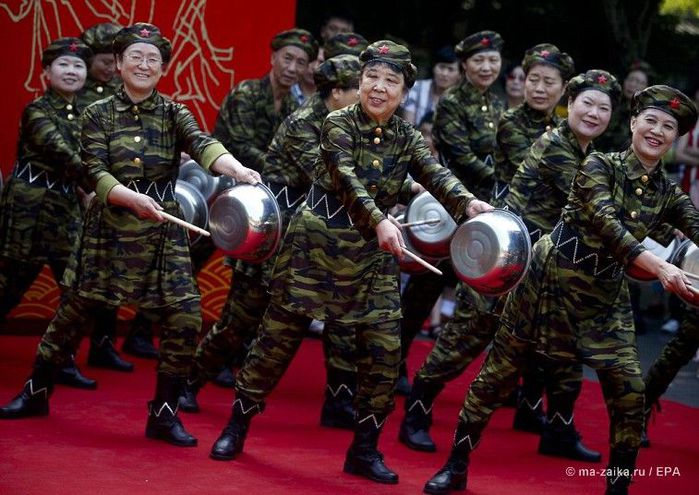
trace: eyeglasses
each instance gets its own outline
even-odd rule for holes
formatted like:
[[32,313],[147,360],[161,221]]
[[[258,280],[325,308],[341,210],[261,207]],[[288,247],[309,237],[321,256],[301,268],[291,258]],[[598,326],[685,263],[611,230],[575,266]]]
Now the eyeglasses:
[[132,54],[124,55],[127,60],[135,65],[141,65],[145,61],[146,65],[151,68],[154,68],[162,64],[164,62],[158,58],[145,58],[142,54]]

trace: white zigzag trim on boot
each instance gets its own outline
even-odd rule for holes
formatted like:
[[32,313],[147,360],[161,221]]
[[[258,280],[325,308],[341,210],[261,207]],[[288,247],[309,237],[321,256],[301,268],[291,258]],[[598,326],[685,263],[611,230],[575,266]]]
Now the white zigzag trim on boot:
[[384,424],[386,420],[386,418],[383,419],[383,421],[378,422],[376,415],[372,413],[364,418],[357,421],[359,425],[371,419],[373,422],[376,429],[380,429]]
[[415,407],[419,405],[425,415],[427,415],[432,411],[433,407],[433,405],[426,409],[422,400],[418,399],[412,403],[408,409],[408,412],[411,412]]
[[454,439],[454,447],[456,447],[463,443],[463,442],[467,441],[469,446],[469,451],[473,451],[478,444],[479,442],[478,440],[475,444],[471,441],[470,434],[468,434],[461,439],[457,439],[456,434],[455,432]]
[[242,400],[238,398],[236,398],[233,404],[233,409],[235,409],[236,404],[239,404],[239,406],[243,415],[247,415],[248,413],[254,409],[257,409],[259,413],[261,413],[260,404],[255,403],[246,410],[245,408]]
[[29,391],[32,397],[38,394],[43,392],[44,394],[44,398],[48,398],[48,387],[44,387],[36,390],[34,390],[33,381],[34,380],[30,379],[25,383],[25,388],[28,384]]
[[566,420],[559,412],[556,412],[551,419],[546,418],[546,420],[548,424],[552,424],[555,420],[558,417],[562,423],[563,423],[567,426],[569,426],[573,423],[574,414],[571,414],[570,420]]
[[520,402],[519,404],[520,406],[524,404],[525,405],[531,410],[533,411],[537,409],[539,405],[541,405],[543,401],[543,398],[539,398],[535,404],[533,406],[527,398],[523,398]]
[[172,416],[177,416],[178,406],[177,404],[174,410],[173,410],[167,402],[163,402],[163,403],[160,408],[156,411],[154,407],[152,405],[150,406],[151,412],[155,417],[160,417],[160,416],[164,410],[168,410]]
[[343,384],[338,385],[338,386],[334,391],[331,385],[327,384],[326,387],[329,391],[332,396],[336,398],[340,393],[343,388],[346,390],[348,395],[352,397],[354,395],[351,389],[347,385]]

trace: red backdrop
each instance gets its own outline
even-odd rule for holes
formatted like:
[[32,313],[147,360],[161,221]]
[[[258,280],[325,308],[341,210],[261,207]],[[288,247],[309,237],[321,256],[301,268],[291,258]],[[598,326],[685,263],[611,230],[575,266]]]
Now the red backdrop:
[[[51,0],[16,0],[0,2],[0,43],[2,47],[3,76],[0,80],[0,92],[3,96],[0,114],[0,168],[5,177],[10,172],[15,158],[17,133],[22,110],[26,104],[43,92],[44,84],[40,62],[42,49],[53,39],[63,36],[77,36],[86,28],[98,22],[113,22],[123,25],[141,21],[155,23],[173,43],[173,58],[159,87],[160,91],[188,104],[205,128],[212,129],[217,113],[219,104],[233,84],[243,79],[261,77],[269,68],[269,43],[275,32],[294,27],[296,0],[277,0],[259,3],[235,0],[72,0],[67,2]],[[52,316],[58,300],[58,291],[50,273],[45,270],[25,297],[23,304],[12,313],[13,317],[47,318]],[[210,320],[216,318],[225,299],[230,272],[217,258],[207,265],[199,277],[203,297],[204,317]]]

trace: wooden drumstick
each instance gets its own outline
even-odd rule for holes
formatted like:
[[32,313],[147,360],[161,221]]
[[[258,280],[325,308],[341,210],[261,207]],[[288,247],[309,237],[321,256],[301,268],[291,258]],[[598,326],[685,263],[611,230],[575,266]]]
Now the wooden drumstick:
[[400,224],[403,227],[413,227],[423,225],[429,225],[441,223],[441,219],[434,218],[436,219],[428,219],[411,222]]
[[404,247],[402,247],[402,252],[409,257],[424,267],[433,272],[441,276],[444,273],[438,269],[434,266],[421,258]]
[[183,220],[179,218],[159,210],[160,215],[162,216],[167,220],[171,222],[182,226],[194,232],[205,236],[209,238],[211,234],[207,231],[197,226]]

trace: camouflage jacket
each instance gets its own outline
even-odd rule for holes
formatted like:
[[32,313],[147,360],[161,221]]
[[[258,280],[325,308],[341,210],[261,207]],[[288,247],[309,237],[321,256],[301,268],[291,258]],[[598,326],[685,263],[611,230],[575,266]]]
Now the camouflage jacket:
[[465,186],[469,188],[479,199],[489,200],[493,183],[493,156],[496,146],[496,133],[498,121],[505,108],[505,103],[489,91],[482,94],[468,81],[464,80],[460,85],[451,88],[442,96],[436,106],[433,131],[435,142],[445,164]]
[[113,305],[136,304],[142,307],[157,308],[200,297],[194,279],[189,252],[188,236],[183,227],[169,222],[160,223],[138,218],[130,209],[106,203],[109,192],[118,183],[147,194],[161,204],[166,212],[181,217],[182,213],[173,197],[173,190],[180,163],[180,154],[183,150],[206,169],[226,151],[221,144],[202,130],[189,110],[185,106],[155,92],[144,101],[133,104],[122,87],[116,95],[89,105],[84,114],[81,141],[81,156],[90,180],[94,185],[99,201],[93,201],[87,211],[82,236],[62,281],[83,297]]
[[564,222],[574,228],[584,243],[591,248],[607,253],[625,267],[646,248],[640,242],[647,236],[663,230],[666,223],[680,230],[695,243],[699,243],[699,212],[694,207],[688,195],[666,176],[661,163],[651,174],[647,172],[630,149],[625,151],[605,154],[593,153],[583,163],[573,183],[570,195],[561,217]]
[[366,239],[375,238],[375,226],[385,218],[386,211],[396,205],[403,186],[408,174],[433,194],[458,221],[464,218],[467,205],[474,197],[449,169],[441,166],[431,153],[420,133],[408,122],[395,115],[386,123],[381,125],[367,117],[359,103],[346,108],[330,113],[323,124],[319,159],[316,168],[316,182],[326,190],[334,192],[345,207],[355,227]]
[[244,80],[227,95],[221,105],[213,134],[243,165],[261,172],[264,167],[266,151],[280,123],[299,106],[296,100],[290,93],[283,98],[280,112],[275,112],[274,99],[269,75],[259,80]]
[[[531,236],[536,237],[551,232],[560,218],[561,210],[566,202],[573,178],[586,155],[581,149],[566,119],[560,123],[553,131],[544,133],[531,147],[528,154],[510,182],[509,193],[505,199],[508,208],[522,216],[527,223]],[[587,154],[592,151],[592,144],[589,144]],[[537,229],[542,231],[537,235],[535,233]]]
[[121,85],[121,80],[118,76],[113,78],[108,83],[104,83],[93,78],[88,74],[84,87],[78,94],[78,101],[81,108],[84,108],[96,101],[106,98],[115,94]]
[[526,156],[532,143],[548,128],[556,127],[555,116],[546,114],[535,109],[524,103],[505,112],[499,122],[496,138],[497,144],[494,154],[494,171],[496,182],[496,188],[493,195],[494,202],[502,201],[507,194],[508,186],[520,165]]

